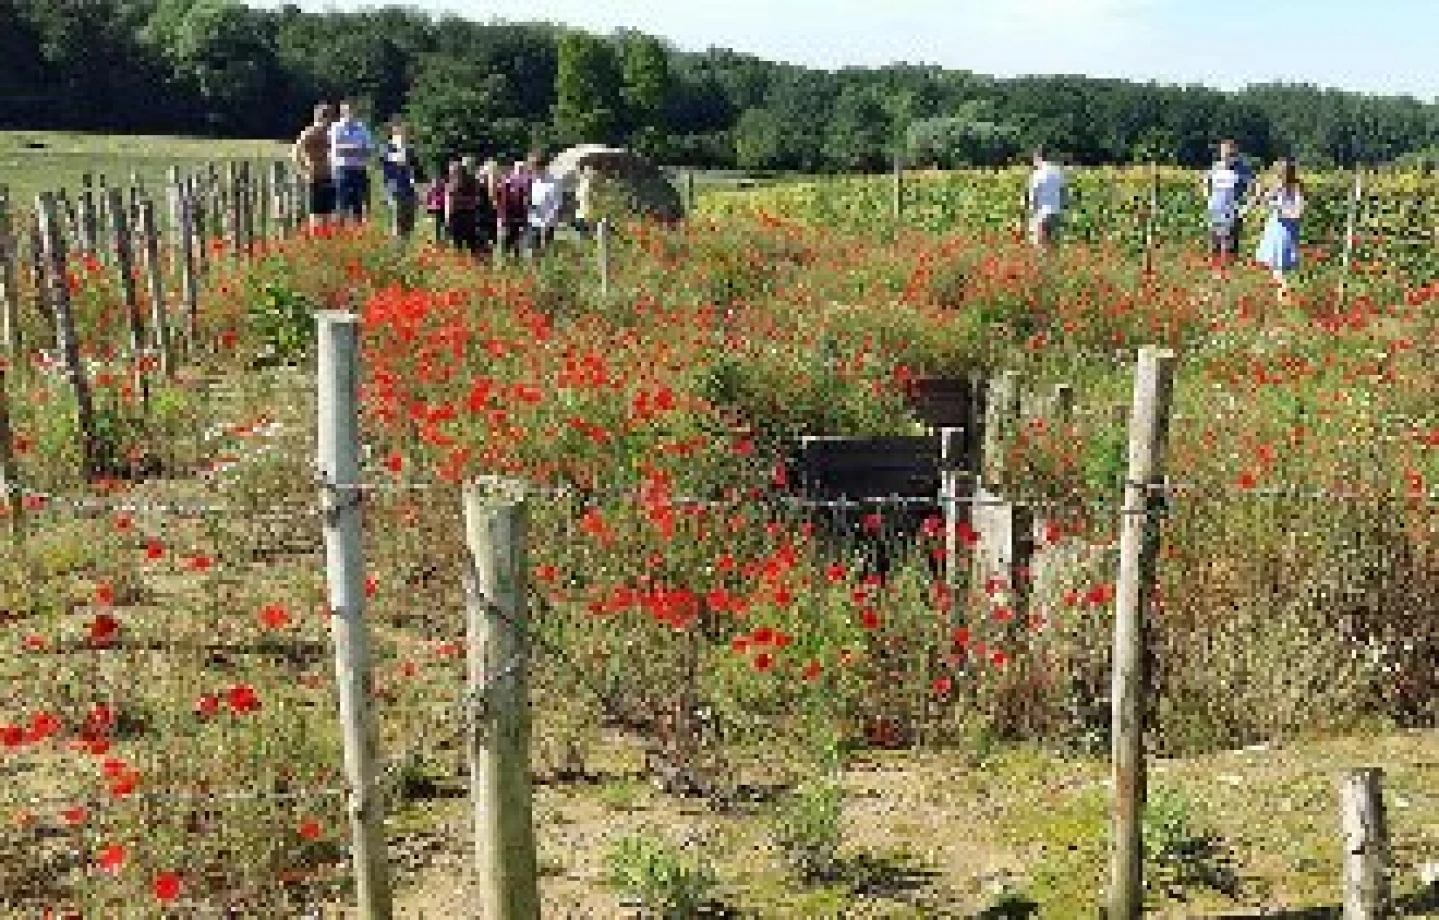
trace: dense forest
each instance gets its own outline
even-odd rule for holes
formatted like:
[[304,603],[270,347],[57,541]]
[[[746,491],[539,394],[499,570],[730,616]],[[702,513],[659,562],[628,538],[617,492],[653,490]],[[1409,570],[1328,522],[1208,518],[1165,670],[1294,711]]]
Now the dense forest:
[[869,171],[885,169],[899,151],[911,165],[984,166],[1010,162],[1038,143],[1081,165],[1153,160],[1195,166],[1208,160],[1215,138],[1232,135],[1260,160],[1291,153],[1311,167],[1434,161],[1439,147],[1439,105],[1405,97],[1379,97],[1295,84],[1254,85],[1239,92],[1071,76],[997,78],[925,65],[819,71],[722,49],[685,53],[636,31],[599,36],[548,24],[480,23],[393,6],[357,12],[307,13],[294,6],[256,10],[230,0],[0,0],[0,127],[289,138],[301,128],[314,102],[354,96],[377,124],[401,114],[414,125],[424,146],[438,156],[467,151],[507,155],[584,141],[628,144],[670,165],[758,170]]

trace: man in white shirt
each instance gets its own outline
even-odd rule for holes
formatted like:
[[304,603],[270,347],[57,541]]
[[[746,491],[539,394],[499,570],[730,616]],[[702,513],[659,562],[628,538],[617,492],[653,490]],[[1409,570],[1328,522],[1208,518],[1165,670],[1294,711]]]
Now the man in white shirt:
[[1038,247],[1053,244],[1058,229],[1065,202],[1065,175],[1057,163],[1046,160],[1043,150],[1036,150],[1033,159],[1034,169],[1029,180],[1028,203],[1029,227],[1032,242]]
[[359,223],[364,218],[369,196],[368,164],[376,145],[367,127],[355,116],[352,103],[347,100],[339,105],[339,118],[329,128],[331,163],[334,176],[338,212],[342,218],[348,217]]
[[562,190],[556,179],[550,176],[544,163],[531,158],[531,167],[534,171],[530,184],[528,218],[531,255],[537,255],[550,243],[559,218],[562,200]]

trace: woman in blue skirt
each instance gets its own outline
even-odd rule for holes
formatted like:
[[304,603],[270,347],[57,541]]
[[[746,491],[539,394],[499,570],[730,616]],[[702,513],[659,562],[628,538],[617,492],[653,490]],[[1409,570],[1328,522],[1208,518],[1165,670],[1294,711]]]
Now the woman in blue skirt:
[[1257,262],[1271,269],[1277,283],[1281,300],[1288,300],[1287,275],[1299,265],[1299,226],[1304,208],[1302,188],[1297,178],[1296,166],[1292,158],[1277,162],[1278,183],[1267,193],[1266,199],[1269,215],[1256,255]]

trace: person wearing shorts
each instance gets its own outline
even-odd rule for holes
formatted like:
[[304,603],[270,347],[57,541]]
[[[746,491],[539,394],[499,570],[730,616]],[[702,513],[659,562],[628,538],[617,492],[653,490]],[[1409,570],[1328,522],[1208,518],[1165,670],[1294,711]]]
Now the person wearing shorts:
[[321,103],[315,107],[313,122],[302,131],[294,145],[293,158],[300,173],[305,179],[307,191],[307,201],[311,226],[319,226],[328,223],[335,211],[336,199],[330,157],[329,129],[334,120],[332,108],[327,104]]
[[1238,251],[1243,228],[1243,216],[1246,203],[1255,181],[1253,171],[1239,154],[1238,144],[1230,138],[1220,143],[1218,159],[1205,176],[1204,183],[1210,232],[1210,255],[1222,265],[1229,262]]
[[376,145],[365,124],[355,116],[352,103],[346,100],[339,105],[339,118],[329,128],[330,154],[339,214],[342,219],[348,218],[359,224],[365,218],[369,195],[368,164]]

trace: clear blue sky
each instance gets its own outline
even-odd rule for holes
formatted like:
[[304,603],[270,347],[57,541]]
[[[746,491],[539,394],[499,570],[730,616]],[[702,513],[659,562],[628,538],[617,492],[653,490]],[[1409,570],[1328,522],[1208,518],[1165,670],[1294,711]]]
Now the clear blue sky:
[[[555,21],[603,33],[626,26],[657,35],[688,51],[719,45],[767,58],[829,68],[908,61],[1005,76],[1026,73],[1066,73],[1206,84],[1227,89],[1277,78],[1366,91],[1412,94],[1428,101],[1439,97],[1439,0],[886,0],[486,0],[396,0],[431,12],[453,12],[474,20]],[[314,10],[386,5],[372,0],[295,0],[302,8]]]

